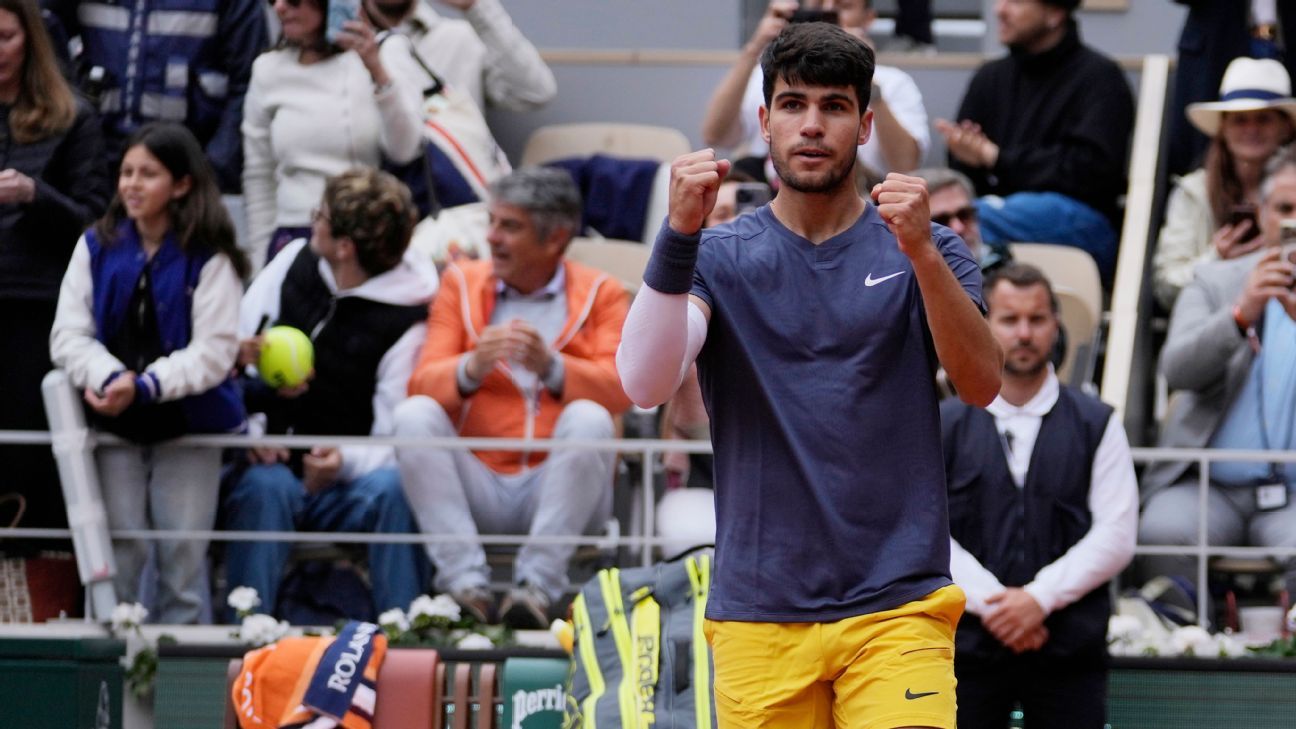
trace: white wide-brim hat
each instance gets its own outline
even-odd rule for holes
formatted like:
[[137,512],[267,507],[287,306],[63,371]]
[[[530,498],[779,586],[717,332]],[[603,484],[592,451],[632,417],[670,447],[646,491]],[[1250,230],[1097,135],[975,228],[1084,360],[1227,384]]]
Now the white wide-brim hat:
[[1292,98],[1291,79],[1285,67],[1278,61],[1270,59],[1237,58],[1230,63],[1226,70],[1221,83],[1219,100],[1212,102],[1200,102],[1188,105],[1186,112],[1189,121],[1198,129],[1212,138],[1218,133],[1222,116],[1226,112],[1252,111],[1272,108],[1283,111],[1296,123],[1296,99]]

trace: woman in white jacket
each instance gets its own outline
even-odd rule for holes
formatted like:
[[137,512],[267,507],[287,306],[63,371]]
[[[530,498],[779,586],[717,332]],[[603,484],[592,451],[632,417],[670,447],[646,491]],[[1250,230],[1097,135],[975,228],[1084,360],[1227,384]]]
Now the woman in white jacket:
[[1260,245],[1255,215],[1266,164],[1281,145],[1291,142],[1296,131],[1296,99],[1292,99],[1290,78],[1284,66],[1277,61],[1240,58],[1230,63],[1221,85],[1219,101],[1190,104],[1186,113],[1193,126],[1212,138],[1203,167],[1179,179],[1169,199],[1154,258],[1154,287],[1158,300],[1169,310],[1181,289],[1192,280],[1195,267],[1201,262],[1239,257],[1255,250]]
[[325,38],[325,7],[320,0],[275,0],[273,6],[283,29],[279,46],[256,59],[245,100],[242,127],[245,160],[243,182],[254,266],[260,267],[289,241],[310,236],[310,210],[322,196],[326,179],[355,166],[379,166],[384,158],[400,164],[412,161],[422,151],[421,80],[427,76],[416,64],[409,41],[401,36],[379,37],[365,19],[348,22],[332,43]]

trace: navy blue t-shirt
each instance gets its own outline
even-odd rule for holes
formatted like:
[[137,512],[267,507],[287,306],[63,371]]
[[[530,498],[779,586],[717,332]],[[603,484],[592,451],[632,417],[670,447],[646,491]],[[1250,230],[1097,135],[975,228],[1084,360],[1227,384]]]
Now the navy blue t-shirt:
[[[702,234],[692,293],[707,302],[712,310],[707,337],[697,361],[702,391],[710,415],[715,455],[717,526],[716,568],[706,612],[710,619],[781,622],[829,621],[895,608],[949,584],[949,534],[937,394],[933,376],[938,364],[913,268],[872,204],[848,230],[816,246],[783,226],[767,206]],[[971,299],[982,308],[980,270],[963,242],[947,228],[933,224],[933,239]]]

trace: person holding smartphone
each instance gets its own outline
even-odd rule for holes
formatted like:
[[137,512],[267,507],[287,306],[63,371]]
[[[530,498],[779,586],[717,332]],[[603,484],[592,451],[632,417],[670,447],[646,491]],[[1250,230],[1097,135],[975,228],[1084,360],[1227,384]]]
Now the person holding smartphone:
[[[1283,231],[1296,221],[1296,146],[1281,149],[1270,163],[1261,190],[1259,249],[1241,257],[1203,263],[1176,301],[1159,365],[1172,392],[1171,409],[1162,426],[1159,447],[1172,448],[1290,451],[1296,444],[1296,326],[1296,267],[1283,243]],[[1139,545],[1196,545],[1200,522],[1204,517],[1210,546],[1296,547],[1296,501],[1290,496],[1296,485],[1296,465],[1271,462],[1220,461],[1210,464],[1207,500],[1200,499],[1200,476],[1194,463],[1177,460],[1150,464],[1141,483],[1144,505],[1139,532]],[[1197,557],[1149,556],[1143,559],[1143,579],[1164,574],[1196,580]],[[1286,564],[1285,589],[1296,589],[1296,566]]]
[[1229,65],[1220,88],[1220,101],[1190,104],[1185,115],[1193,125],[1211,138],[1202,167],[1178,179],[1169,199],[1154,258],[1154,291],[1161,304],[1170,310],[1181,289],[1192,280],[1194,268],[1204,261],[1233,259],[1253,252],[1260,247],[1257,207],[1265,165],[1281,145],[1291,142],[1296,134],[1296,100],[1292,98],[1290,75],[1278,61],[1238,58]]
[[310,213],[323,194],[326,179],[356,166],[378,167],[384,158],[399,165],[412,161],[422,150],[421,80],[428,77],[415,63],[408,39],[400,36],[381,37],[370,24],[368,1],[355,20],[345,20],[329,34],[324,0],[276,0],[273,5],[283,31],[277,46],[255,61],[245,104],[242,128],[245,160],[243,178],[254,267],[263,265],[289,241],[310,236]]

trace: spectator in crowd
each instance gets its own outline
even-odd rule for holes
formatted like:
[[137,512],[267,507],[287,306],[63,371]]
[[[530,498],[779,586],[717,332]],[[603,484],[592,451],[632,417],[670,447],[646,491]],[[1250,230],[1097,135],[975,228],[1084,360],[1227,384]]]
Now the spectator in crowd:
[[[0,138],[6,140],[0,159],[0,291],[0,346],[5,352],[22,354],[8,357],[0,383],[0,429],[48,430],[41,394],[41,380],[51,368],[48,343],[61,281],[80,233],[102,213],[110,193],[110,181],[98,162],[102,154],[102,138],[93,111],[76,96],[62,77],[35,0],[0,0],[0,63]],[[5,491],[17,491],[27,502],[21,526],[56,528],[68,523],[49,446],[0,446],[0,459],[8,476]],[[33,547],[50,544],[43,540],[32,543]]]
[[[745,147],[746,154],[766,157],[769,151],[768,135],[759,122],[757,116],[768,90],[764,88],[758,60],[764,49],[789,23],[798,7],[796,0],[771,0],[768,10],[750,39],[741,50],[738,59],[713,93],[703,121],[702,136],[706,144],[730,148]],[[879,180],[891,171],[906,172],[918,167],[929,146],[928,122],[920,91],[911,77],[898,68],[880,65],[875,70],[869,108],[873,116],[872,133],[858,149],[858,159],[864,168],[870,183]],[[840,0],[829,4],[835,10],[840,26],[869,43],[867,33],[876,16],[870,0]],[[804,4],[810,9],[818,8],[818,4],[812,0]],[[774,184],[777,177],[769,171],[765,177]]]
[[244,100],[254,59],[269,45],[263,7],[257,0],[173,0],[165,4],[134,2],[130,0],[41,0],[71,37],[80,37],[80,56],[73,59],[82,91],[98,106],[106,139],[109,169],[116,169],[128,137],[142,125],[154,120],[181,122],[197,136],[216,172],[221,191],[235,195],[240,191],[243,153],[240,131]]
[[1107,582],[1128,564],[1134,552],[1138,513],[1138,487],[1123,425],[1110,406],[1059,382],[1049,359],[1059,333],[1058,306],[1048,279],[1033,266],[1013,262],[988,275],[985,286],[989,325],[1005,354],[1001,393],[984,411],[952,399],[942,403],[941,416],[950,513],[952,577],[967,595],[967,611],[956,632],[955,668],[957,677],[958,725],[961,729],[1007,729],[1013,707],[1020,702],[1033,726],[1103,729],[1106,715],[1106,633],[1111,610]]
[[[212,170],[192,132],[175,123],[153,123],[140,128],[128,143],[119,171],[117,193],[104,216],[78,242],[63,280],[50,345],[52,360],[83,393],[96,426],[125,438],[131,444],[98,446],[95,453],[110,529],[210,530],[215,523],[221,452],[204,446],[154,448],[153,444],[190,433],[241,432],[246,428],[245,412],[232,371],[238,353],[237,308],[247,264],[238,246]],[[207,600],[205,561],[207,538],[161,539],[154,544],[158,578],[155,618],[160,623],[197,623]],[[121,602],[136,602],[150,543],[139,539],[115,539],[115,591]]]
[[[1160,445],[1170,447],[1270,450],[1296,450],[1296,349],[1296,298],[1292,293],[1294,265],[1289,250],[1279,246],[1282,227],[1296,223],[1296,151],[1289,147],[1274,156],[1261,189],[1261,250],[1235,259],[1203,263],[1176,301],[1159,365],[1174,396],[1161,432]],[[1296,506],[1288,496],[1296,477],[1290,464],[1227,461],[1212,463],[1205,515],[1209,545],[1296,546]],[[1198,472],[1191,460],[1153,463],[1144,474],[1140,545],[1197,545],[1200,512]],[[1145,556],[1147,574],[1180,576],[1194,582],[1197,571],[1194,557]],[[1289,575],[1288,589],[1296,588]]]
[[512,22],[500,0],[442,0],[445,4],[463,12],[463,19],[442,18],[431,6],[430,0],[373,0],[374,20],[384,27],[395,27],[408,36],[422,59],[450,85],[470,95],[483,111],[490,107],[519,111],[538,109],[551,101],[557,93],[555,78],[535,47]]
[[1168,311],[1181,289],[1192,279],[1194,266],[1205,261],[1235,258],[1253,252],[1261,246],[1256,214],[1265,167],[1272,155],[1296,135],[1296,99],[1292,98],[1290,77],[1278,61],[1239,58],[1231,63],[1220,88],[1220,101],[1196,103],[1187,109],[1187,119],[1212,138],[1204,167],[1178,179],[1169,199],[1154,258],[1154,285],[1157,298]]
[[[430,264],[406,252],[417,216],[407,189],[392,175],[369,168],[356,168],[329,179],[313,220],[311,239],[294,241],[256,277],[243,299],[239,313],[240,365],[256,364],[260,349],[259,325],[263,322],[291,326],[312,335],[315,371],[307,384],[274,390],[258,380],[247,383],[248,411],[266,413],[268,432],[304,435],[391,435],[394,409],[401,402],[426,332],[425,318],[438,281]],[[418,530],[403,494],[392,448],[385,446],[355,445],[339,447],[316,447],[304,454],[273,447],[249,449],[249,465],[224,501],[225,527],[237,530],[414,533]],[[376,611],[406,606],[425,589],[427,566],[419,546],[407,544],[371,544],[367,550]],[[278,586],[293,545],[283,542],[232,542],[226,547],[228,585],[254,587],[266,605],[274,609]]]
[[[613,417],[629,407],[613,362],[627,308],[625,293],[616,279],[564,258],[565,250],[580,224],[581,199],[569,174],[557,169],[523,168],[495,183],[490,208],[490,261],[451,262],[441,278],[442,290],[432,306],[426,343],[409,387],[410,398],[396,410],[397,435],[433,437],[529,437],[588,440],[613,437]],[[437,585],[479,620],[493,617],[484,549],[475,541],[478,531],[547,537],[585,534],[605,523],[610,514],[613,453],[585,450],[467,451],[423,448],[397,449],[406,494],[424,533],[463,537],[463,542],[433,542],[426,547],[436,569]],[[522,546],[514,565],[514,585],[498,608],[503,621],[517,628],[546,627],[549,609],[564,591],[571,544],[532,543]]]
[[975,199],[975,189],[966,175],[948,168],[924,168],[915,171],[911,174],[926,181],[929,194],[929,205],[932,222],[948,227],[964,241],[974,258],[978,260],[983,273],[1010,260],[1011,256],[1006,244],[988,245],[982,242]]
[[395,35],[380,43],[367,19],[349,21],[333,43],[325,39],[324,0],[275,0],[274,9],[283,29],[279,46],[256,59],[247,96],[242,129],[245,159],[244,184],[251,246],[257,266],[275,255],[288,241],[311,236],[310,210],[321,199],[326,179],[358,165],[377,166],[385,160],[400,164],[411,162],[422,150],[421,86],[427,74],[414,61],[408,39]]
[[1170,145],[1168,153],[1168,169],[1171,174],[1182,174],[1197,167],[1211,135],[1202,135],[1195,130],[1181,112],[1191,104],[1213,99],[1229,63],[1238,57],[1273,58],[1284,62],[1289,75],[1296,71],[1296,54],[1285,53],[1284,45],[1290,45],[1291,29],[1296,28],[1296,0],[1172,0],[1189,8],[1178,43],[1172,106],[1166,111],[1170,124]]
[[1108,282],[1114,271],[1117,248],[1117,198],[1125,190],[1125,168],[1133,119],[1133,99],[1124,74],[1113,60],[1082,44],[1074,13],[1081,0],[999,0],[996,5],[1000,41],[1009,47],[1009,56],[984,64],[974,76],[959,109],[957,122],[937,120],[936,127],[948,143],[950,166],[970,176],[982,198],[978,203],[983,240],[991,245],[1019,241],[1072,245],[1090,252]]
[[897,0],[897,10],[895,26],[895,33],[898,44],[897,50],[923,51],[934,52],[934,39],[932,29],[932,13],[931,0]]

